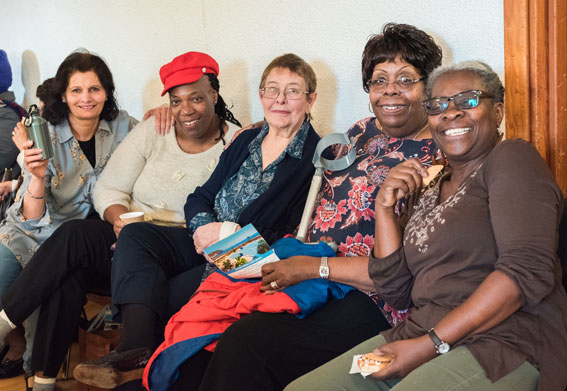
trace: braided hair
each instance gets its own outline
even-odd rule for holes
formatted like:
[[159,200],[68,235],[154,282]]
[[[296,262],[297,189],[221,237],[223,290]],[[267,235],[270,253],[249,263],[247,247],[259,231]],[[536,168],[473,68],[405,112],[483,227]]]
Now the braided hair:
[[219,137],[214,140],[222,140],[224,146],[226,142],[224,138],[224,131],[223,126],[226,121],[230,122],[240,127],[242,127],[241,123],[237,120],[226,104],[219,92],[220,88],[220,84],[218,78],[214,74],[210,73],[205,73],[209,80],[212,88],[218,93],[218,99],[215,105],[214,109],[216,114],[220,120],[219,125],[220,133]]

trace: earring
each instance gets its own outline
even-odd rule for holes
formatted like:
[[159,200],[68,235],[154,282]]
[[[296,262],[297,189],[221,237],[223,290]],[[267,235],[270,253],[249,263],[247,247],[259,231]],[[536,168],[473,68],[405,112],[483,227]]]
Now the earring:
[[373,114],[374,114],[373,110],[372,109],[371,102],[368,103],[369,112]]
[[63,103],[67,103],[65,98],[63,97],[62,96],[62,101]]

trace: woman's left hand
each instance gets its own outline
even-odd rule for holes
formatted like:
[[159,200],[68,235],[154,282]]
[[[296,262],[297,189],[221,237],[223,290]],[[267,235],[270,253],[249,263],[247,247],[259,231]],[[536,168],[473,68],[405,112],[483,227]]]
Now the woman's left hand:
[[222,222],[214,222],[203,225],[196,229],[193,235],[193,239],[195,247],[197,253],[202,255],[204,249],[215,243],[219,240],[220,236],[220,231],[222,226]]
[[420,337],[406,340],[401,340],[385,344],[374,350],[374,353],[379,355],[384,354],[393,355],[395,358],[388,365],[370,376],[377,380],[382,380],[402,378],[421,365],[437,356],[434,345],[428,335],[425,335]]
[[12,139],[19,151],[23,151],[25,143],[29,140],[27,130],[24,124],[25,119],[23,118],[22,117],[22,121],[17,124],[14,129],[12,135]]
[[[289,258],[263,265],[261,270],[262,274],[262,283],[261,290],[266,292],[278,290],[282,289],[288,286],[296,284],[310,278],[317,278],[313,276],[308,272],[312,269],[318,270],[319,260],[318,258],[313,258],[317,263],[315,266],[311,265],[311,257],[299,256],[294,256]],[[277,289],[274,289],[272,282],[275,282]]]

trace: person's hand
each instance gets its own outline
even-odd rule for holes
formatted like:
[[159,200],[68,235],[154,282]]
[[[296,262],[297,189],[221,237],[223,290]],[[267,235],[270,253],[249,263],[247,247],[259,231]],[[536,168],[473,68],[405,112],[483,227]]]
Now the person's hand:
[[375,380],[382,380],[402,378],[421,365],[436,357],[437,354],[434,346],[428,334],[420,337],[406,340],[401,340],[384,344],[372,352],[378,355],[394,355],[394,359],[386,366],[379,371],[371,375]]
[[410,159],[397,165],[391,170],[382,184],[376,198],[376,208],[379,207],[385,209],[393,207],[399,200],[412,193],[421,186],[423,178],[428,175],[426,170],[418,160],[414,159]]
[[196,229],[193,235],[193,239],[195,247],[197,253],[202,255],[204,249],[215,243],[219,240],[221,227],[222,227],[222,222],[214,222],[203,225]]
[[170,108],[168,104],[163,105],[149,110],[143,115],[143,121],[154,115],[155,121],[155,126],[156,132],[160,135],[164,135],[168,133],[171,127],[175,124],[175,120],[172,115]]
[[240,134],[247,130],[256,128],[261,127],[265,124],[265,121],[259,121],[255,123],[252,123],[244,127],[243,127],[234,133],[232,138],[229,143],[228,142],[222,150],[226,150],[236,139]]
[[[289,258],[263,265],[261,269],[262,275],[262,281],[261,290],[265,292],[269,292],[278,290],[314,277],[309,274],[310,266],[316,267],[310,262],[310,257],[298,256],[294,256]],[[274,289],[273,283],[274,281],[278,289]],[[319,260],[315,259],[315,260],[319,266]]]
[[12,181],[10,180],[8,181],[0,182],[0,201],[3,201],[6,196],[11,193],[12,189]]
[[42,160],[42,149],[38,148],[31,148],[33,145],[33,141],[29,140],[23,144],[24,152],[24,162],[28,171],[29,171],[31,175],[39,179],[44,180],[48,163],[48,159]]
[[26,119],[22,118],[22,121],[16,124],[13,131],[12,136],[12,140],[20,152],[24,149],[24,144],[29,140],[27,130],[23,122]]
[[117,239],[118,239],[119,235],[121,231],[127,223],[122,220],[119,218],[118,218],[114,220],[113,225],[113,229]]

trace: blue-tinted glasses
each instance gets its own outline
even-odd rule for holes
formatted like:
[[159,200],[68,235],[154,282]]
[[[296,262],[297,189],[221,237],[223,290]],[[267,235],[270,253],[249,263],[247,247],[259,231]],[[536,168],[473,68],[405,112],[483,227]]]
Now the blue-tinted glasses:
[[452,101],[457,109],[464,110],[471,109],[478,106],[480,98],[494,98],[489,94],[480,90],[471,90],[459,93],[450,97],[435,97],[423,101],[423,105],[428,115],[432,116],[440,114],[448,110],[449,102]]

